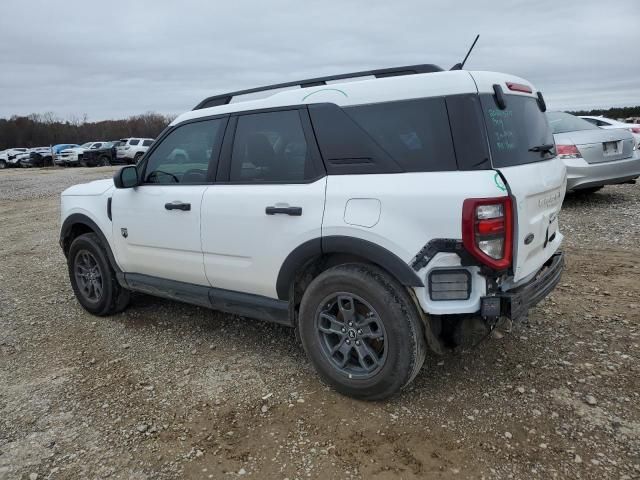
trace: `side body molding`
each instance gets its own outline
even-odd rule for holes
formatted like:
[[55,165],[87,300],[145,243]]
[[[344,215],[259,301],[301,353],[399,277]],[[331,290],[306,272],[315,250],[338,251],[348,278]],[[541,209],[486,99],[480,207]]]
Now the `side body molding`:
[[354,255],[367,260],[379,266],[387,271],[405,286],[420,287],[424,286],[422,281],[411,267],[395,254],[376,244],[359,238],[344,236],[328,236],[307,241],[292,251],[283,263],[278,275],[276,287],[279,300],[289,300],[289,287],[294,280],[297,271],[315,257],[325,254],[337,253]]

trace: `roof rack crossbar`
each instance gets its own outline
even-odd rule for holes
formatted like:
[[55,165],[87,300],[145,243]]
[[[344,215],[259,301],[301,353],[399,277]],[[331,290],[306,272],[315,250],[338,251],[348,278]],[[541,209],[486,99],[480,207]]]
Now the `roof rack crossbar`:
[[292,87],[296,87],[305,88],[326,85],[328,81],[338,80],[370,76],[377,78],[383,78],[397,76],[427,73],[431,73],[443,71],[441,67],[431,64],[416,65],[388,68],[356,72],[315,78],[291,82],[282,83],[222,94],[209,97],[200,102],[193,110],[197,110],[222,105],[229,104],[233,97],[283,88]]

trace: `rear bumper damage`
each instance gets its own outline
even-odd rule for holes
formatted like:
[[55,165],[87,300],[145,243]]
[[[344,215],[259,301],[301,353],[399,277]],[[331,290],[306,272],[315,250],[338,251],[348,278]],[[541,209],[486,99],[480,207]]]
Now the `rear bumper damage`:
[[564,256],[563,252],[557,252],[546,262],[531,281],[514,289],[491,296],[483,297],[481,301],[481,315],[488,320],[504,317],[516,322],[525,318],[529,309],[535,306],[552,292],[560,281],[564,265]]

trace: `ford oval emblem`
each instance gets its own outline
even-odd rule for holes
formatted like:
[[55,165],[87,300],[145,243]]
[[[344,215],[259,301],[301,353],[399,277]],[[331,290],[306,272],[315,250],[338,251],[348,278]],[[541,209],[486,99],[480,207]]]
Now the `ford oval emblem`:
[[531,233],[527,235],[524,240],[525,245],[527,245],[531,244],[534,239],[534,235],[535,234]]

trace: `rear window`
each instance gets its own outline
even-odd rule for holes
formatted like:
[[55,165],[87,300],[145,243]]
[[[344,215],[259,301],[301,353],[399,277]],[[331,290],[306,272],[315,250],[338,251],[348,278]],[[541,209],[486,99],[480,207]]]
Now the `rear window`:
[[547,117],[554,134],[564,133],[573,131],[590,130],[599,130],[600,128],[589,121],[564,112],[547,112]]
[[481,95],[481,101],[485,117],[493,166],[497,168],[526,164],[547,160],[555,155],[555,149],[543,151],[531,151],[536,147],[548,146],[554,144],[553,134],[546,116],[540,109],[535,98],[526,96],[514,95],[505,95],[506,107],[503,111],[497,106],[493,95]]
[[430,171],[448,171],[457,169],[455,154],[444,98],[414,100],[373,104],[344,108],[345,112],[362,128],[407,172]]

